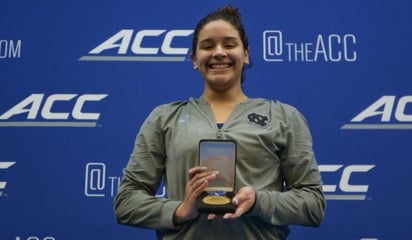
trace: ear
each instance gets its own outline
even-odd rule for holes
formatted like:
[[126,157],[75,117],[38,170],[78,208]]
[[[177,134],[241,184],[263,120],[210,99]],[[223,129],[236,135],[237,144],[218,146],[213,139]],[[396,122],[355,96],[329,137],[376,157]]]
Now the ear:
[[196,56],[192,51],[190,54],[190,55],[193,65],[193,69],[198,69],[199,68],[197,64],[197,63],[196,59],[197,61]]
[[250,63],[249,56],[249,52],[250,52],[249,48],[248,48],[244,50],[244,64],[249,64]]

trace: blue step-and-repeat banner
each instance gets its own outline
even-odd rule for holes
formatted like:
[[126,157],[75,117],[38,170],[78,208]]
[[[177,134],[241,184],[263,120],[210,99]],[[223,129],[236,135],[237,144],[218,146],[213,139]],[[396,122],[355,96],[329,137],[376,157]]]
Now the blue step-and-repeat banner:
[[[140,0],[136,1],[86,1],[82,0],[62,1],[20,1],[2,0],[0,4],[0,240],[109,240],[154,239],[154,230],[117,225],[113,213],[113,200],[140,126],[151,110],[159,104],[201,95],[202,81],[199,73],[194,70],[189,57],[193,30],[198,20],[211,10],[224,5],[225,1]],[[262,97],[281,100],[297,107],[307,117],[314,139],[314,147],[322,177],[328,206],[323,223],[319,228],[291,226],[290,240],[412,240],[412,187],[412,0],[284,1],[232,1],[241,11],[250,40],[252,67],[246,71],[245,93],[250,97]],[[165,187],[159,187],[158,198],[165,195]]]

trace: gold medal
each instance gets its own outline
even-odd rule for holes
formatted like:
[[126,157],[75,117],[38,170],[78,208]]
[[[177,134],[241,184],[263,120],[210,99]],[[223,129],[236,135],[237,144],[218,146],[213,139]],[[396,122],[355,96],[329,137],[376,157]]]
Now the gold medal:
[[203,203],[204,203],[212,205],[221,205],[230,203],[230,199],[228,197],[222,196],[207,196],[202,199]]

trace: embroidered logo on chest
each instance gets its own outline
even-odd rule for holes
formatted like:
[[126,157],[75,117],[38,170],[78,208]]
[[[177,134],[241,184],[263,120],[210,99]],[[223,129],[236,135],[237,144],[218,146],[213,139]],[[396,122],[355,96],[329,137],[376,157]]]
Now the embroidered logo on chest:
[[247,117],[250,123],[256,124],[262,127],[266,127],[268,124],[269,118],[266,116],[261,115],[256,113],[251,113],[247,115]]

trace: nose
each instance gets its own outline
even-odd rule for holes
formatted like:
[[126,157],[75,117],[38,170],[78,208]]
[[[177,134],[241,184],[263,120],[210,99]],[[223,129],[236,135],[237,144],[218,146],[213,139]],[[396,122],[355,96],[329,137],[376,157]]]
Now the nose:
[[217,45],[214,52],[213,53],[213,57],[219,58],[226,57],[227,55],[227,54],[223,46],[221,45]]

